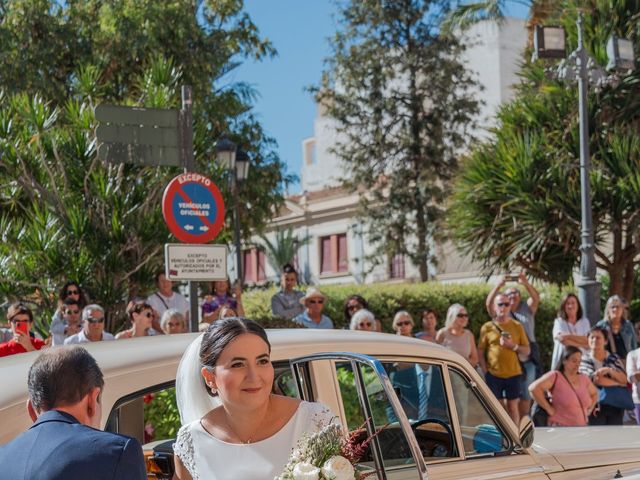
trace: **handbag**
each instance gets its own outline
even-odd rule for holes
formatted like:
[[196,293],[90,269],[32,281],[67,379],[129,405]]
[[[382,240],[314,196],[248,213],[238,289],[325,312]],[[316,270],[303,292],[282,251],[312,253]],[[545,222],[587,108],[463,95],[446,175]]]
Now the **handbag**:
[[[549,414],[544,408],[534,401],[530,413],[530,417],[535,426],[540,427],[547,426]],[[552,404],[552,398],[550,394],[555,386],[557,379],[558,374],[556,372],[553,383],[551,387],[545,394],[548,402]]]
[[599,388],[599,404],[606,405],[626,410],[634,410],[634,405],[631,393],[627,387],[621,386],[605,386]]

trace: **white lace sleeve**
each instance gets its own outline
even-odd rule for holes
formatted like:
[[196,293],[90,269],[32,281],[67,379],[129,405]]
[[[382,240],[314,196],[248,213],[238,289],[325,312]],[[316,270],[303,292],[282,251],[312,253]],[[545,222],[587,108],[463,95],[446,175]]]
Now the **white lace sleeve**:
[[190,474],[193,480],[198,480],[199,478],[196,470],[194,454],[193,438],[190,429],[190,424],[186,425],[183,425],[180,429],[177,436],[176,441],[173,446],[174,453],[179,457],[183,464]]

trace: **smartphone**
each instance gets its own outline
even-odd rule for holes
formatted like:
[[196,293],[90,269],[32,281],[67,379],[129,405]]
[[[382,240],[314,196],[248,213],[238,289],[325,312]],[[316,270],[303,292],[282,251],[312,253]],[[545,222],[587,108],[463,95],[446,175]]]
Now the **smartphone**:
[[504,277],[506,281],[509,281],[514,282],[518,281],[519,277],[519,275],[517,274],[508,274]]
[[16,321],[16,330],[24,335],[29,336],[29,322],[22,321],[18,321],[17,323]]

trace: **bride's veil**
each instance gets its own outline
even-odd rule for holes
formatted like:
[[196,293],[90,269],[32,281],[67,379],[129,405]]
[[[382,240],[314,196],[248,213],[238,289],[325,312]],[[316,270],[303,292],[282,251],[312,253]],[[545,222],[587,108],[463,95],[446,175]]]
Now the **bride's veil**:
[[216,397],[212,397],[207,393],[201,372],[202,367],[199,356],[201,342],[204,335],[201,334],[190,344],[183,355],[177,370],[176,385],[176,398],[182,425],[190,423],[201,418],[208,412],[220,404]]

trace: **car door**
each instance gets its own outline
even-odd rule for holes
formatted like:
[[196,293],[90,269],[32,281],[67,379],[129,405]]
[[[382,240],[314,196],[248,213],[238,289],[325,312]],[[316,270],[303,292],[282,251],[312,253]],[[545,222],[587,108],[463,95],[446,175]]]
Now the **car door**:
[[[292,363],[301,398],[320,400],[330,405],[341,419],[343,426],[352,431],[365,423],[369,435],[380,430],[369,451],[361,463],[361,468],[379,471],[378,478],[399,479],[494,479],[505,478],[528,479],[547,479],[543,470],[526,450],[520,449],[491,407],[483,398],[483,394],[464,369],[451,368],[444,362],[419,358],[386,358],[376,359],[369,356],[346,353],[329,353],[294,359]],[[333,372],[333,380],[322,379],[329,371]]]
[[[367,478],[377,478],[378,480],[427,479],[425,462],[415,438],[411,432],[411,426],[399,399],[395,394],[389,377],[379,361],[369,356],[352,353],[337,353],[332,352],[311,355],[292,360],[293,375],[297,383],[300,398],[310,401],[324,401],[341,419],[343,426],[352,432],[363,426],[366,431],[366,435],[373,438],[370,447],[359,465],[360,469],[368,473],[377,472]],[[345,390],[344,384],[351,388]]]

